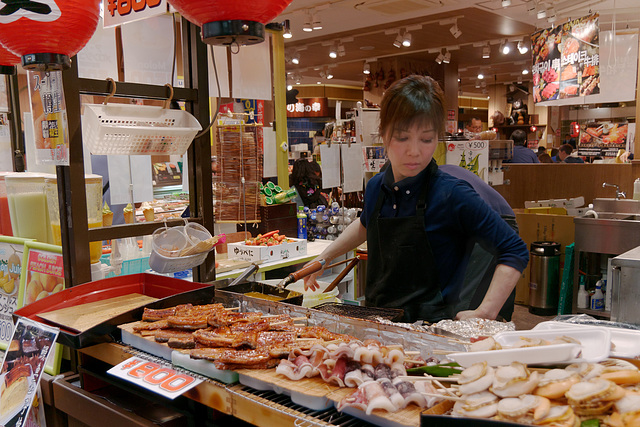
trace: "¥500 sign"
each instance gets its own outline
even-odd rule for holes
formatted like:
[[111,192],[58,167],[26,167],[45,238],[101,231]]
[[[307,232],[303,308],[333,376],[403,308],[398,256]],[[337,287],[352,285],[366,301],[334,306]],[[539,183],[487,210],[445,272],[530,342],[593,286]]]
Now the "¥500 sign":
[[126,23],[166,13],[168,11],[167,0],[106,0],[105,3],[106,4],[104,16],[104,28],[112,27]]

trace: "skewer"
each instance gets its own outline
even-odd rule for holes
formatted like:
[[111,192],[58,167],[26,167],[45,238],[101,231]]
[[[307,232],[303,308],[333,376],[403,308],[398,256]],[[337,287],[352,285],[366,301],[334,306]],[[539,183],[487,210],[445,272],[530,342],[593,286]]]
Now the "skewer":
[[425,363],[424,362],[423,360],[416,360],[406,359],[405,358],[404,363],[408,363],[421,365]]
[[469,345],[472,343],[469,341],[460,340],[455,338],[448,338],[448,342],[452,343],[456,343],[460,344]]
[[282,320],[284,321],[272,322],[271,321],[270,326],[272,326],[288,323],[288,320]]
[[436,349],[432,350],[432,353],[438,355],[446,355],[454,353],[458,352],[457,351],[447,350],[441,350]]
[[240,307],[230,307],[228,308],[224,308],[224,310],[229,311],[239,310],[242,308]]
[[293,326],[296,327],[306,327],[306,325],[302,324],[295,324],[294,322]]
[[305,316],[299,316],[301,317],[297,317],[291,318],[291,320],[296,321],[308,320],[309,319]]
[[420,380],[421,381],[428,380],[435,381],[442,380],[440,381],[451,382],[457,382],[457,378],[445,377],[436,377],[428,376],[424,375],[426,376],[400,376],[396,377],[404,380],[411,381],[411,380],[416,381]]
[[437,385],[439,387],[449,395],[456,397],[454,393],[437,380],[433,380],[433,383]]
[[435,397],[442,398],[446,400],[460,401],[464,401],[465,399],[458,397],[433,393],[420,392],[422,395],[430,397]]

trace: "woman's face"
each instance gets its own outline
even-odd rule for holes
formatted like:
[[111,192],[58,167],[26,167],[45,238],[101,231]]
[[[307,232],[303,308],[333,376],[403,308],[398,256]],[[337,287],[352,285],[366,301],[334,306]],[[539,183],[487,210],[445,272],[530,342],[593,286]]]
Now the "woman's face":
[[397,182],[405,178],[415,176],[428,166],[431,160],[438,143],[437,134],[433,126],[417,122],[408,129],[394,129],[389,136],[386,151],[394,173],[394,181]]

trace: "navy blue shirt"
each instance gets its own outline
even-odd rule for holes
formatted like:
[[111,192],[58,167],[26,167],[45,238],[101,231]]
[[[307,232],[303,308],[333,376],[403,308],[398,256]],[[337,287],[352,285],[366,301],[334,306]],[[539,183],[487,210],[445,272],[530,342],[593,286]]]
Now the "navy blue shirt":
[[[470,184],[438,170],[429,183],[429,188],[426,201],[425,226],[430,246],[438,269],[437,273],[443,297],[448,304],[456,304],[461,287],[472,245],[476,241],[484,242],[498,251],[498,263],[510,266],[521,272],[526,268],[529,257],[527,246],[514,231],[473,189]],[[426,169],[416,176],[394,183],[391,164],[386,170],[374,176],[367,184],[361,222],[365,228],[370,220],[380,191],[384,191],[385,199],[380,210],[380,217],[402,217],[415,215],[418,195],[426,176]],[[389,251],[390,256],[402,256],[394,252],[395,248],[373,248],[369,241],[369,250]]]
[[526,147],[514,145],[513,150],[513,157],[511,161],[504,161],[510,163],[540,163],[538,158],[536,154],[530,149]]

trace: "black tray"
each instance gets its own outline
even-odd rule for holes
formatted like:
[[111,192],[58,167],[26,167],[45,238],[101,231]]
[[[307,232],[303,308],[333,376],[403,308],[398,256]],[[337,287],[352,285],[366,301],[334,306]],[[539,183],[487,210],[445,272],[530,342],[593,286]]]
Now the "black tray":
[[[280,288],[269,284],[258,282],[245,282],[221,288],[217,286],[215,292],[216,299],[224,303],[225,301],[237,299],[239,294],[245,294],[249,292],[257,292],[268,295],[272,295],[283,298],[283,299],[276,302],[297,305],[302,305],[303,297],[301,293]],[[266,301],[265,299],[261,299],[249,296],[243,295],[243,298],[255,300]]]
[[455,417],[447,415],[429,415],[421,414],[421,420],[420,427],[467,427],[471,426],[486,427],[515,427],[522,426],[522,424],[501,421],[489,419],[468,418],[460,417]]
[[315,306],[314,309],[333,314],[349,317],[372,321],[376,321],[380,318],[392,321],[398,321],[402,320],[405,311],[400,309],[360,306],[330,302]]

